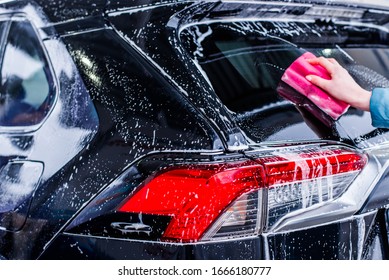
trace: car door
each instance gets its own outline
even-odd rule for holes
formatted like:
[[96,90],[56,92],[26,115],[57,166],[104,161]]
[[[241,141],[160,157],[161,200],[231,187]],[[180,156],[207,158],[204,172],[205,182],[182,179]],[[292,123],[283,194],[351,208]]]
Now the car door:
[[[54,38],[41,38],[41,30],[28,20],[26,15],[18,14],[2,18],[0,22],[1,41],[0,72],[1,77],[0,90],[0,229],[8,231],[19,231],[25,223],[27,214],[34,195],[38,188],[43,185],[70,160],[81,150],[86,146],[96,130],[98,121],[94,107],[84,87],[71,63],[70,56],[61,55],[62,44]],[[51,193],[46,190],[39,190],[43,193],[50,197]]]
[[56,92],[53,76],[44,52],[34,29],[30,22],[22,18],[6,19],[1,20],[1,67],[0,72],[1,76],[0,91],[0,137],[1,141],[0,152],[0,226],[10,230],[19,230],[23,223],[23,219],[9,219],[11,213],[20,213],[25,212],[35,189],[39,183],[44,169],[44,161],[30,159],[29,152],[34,140],[34,136],[49,115],[55,102]]

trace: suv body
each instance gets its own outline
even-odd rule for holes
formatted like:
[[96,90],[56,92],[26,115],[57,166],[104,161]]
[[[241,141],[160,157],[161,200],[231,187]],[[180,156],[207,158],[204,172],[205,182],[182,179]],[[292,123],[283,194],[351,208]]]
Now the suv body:
[[[333,120],[305,99],[280,82],[281,75],[293,60],[306,51],[337,58],[364,88],[389,87],[389,66],[388,36],[389,8],[378,4],[305,1],[35,1],[4,1],[0,5],[2,100],[0,123],[0,186],[0,258],[9,259],[350,259],[388,259],[387,207],[389,195],[386,190],[388,130],[371,127],[370,113],[351,108],[337,120]],[[13,108],[18,95],[23,103]],[[293,102],[283,98],[293,94]]]

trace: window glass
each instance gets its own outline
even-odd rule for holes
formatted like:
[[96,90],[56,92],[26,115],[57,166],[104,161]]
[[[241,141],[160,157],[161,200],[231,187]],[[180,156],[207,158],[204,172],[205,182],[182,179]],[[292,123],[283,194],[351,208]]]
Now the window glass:
[[[291,63],[307,50],[318,56],[334,57],[345,67],[346,67],[360,84],[372,88],[368,83],[377,75],[370,71],[366,67],[375,71],[384,76],[389,77],[389,70],[378,62],[388,56],[387,42],[389,34],[379,29],[355,26],[313,23],[312,24],[295,22],[251,22],[231,22],[191,25],[181,33],[181,40],[188,53],[197,63],[206,75],[216,93],[224,104],[231,110],[238,113],[242,113],[266,107],[284,99],[277,92],[277,88],[284,72]],[[382,84],[383,78],[373,84]]]
[[29,126],[39,124],[49,112],[54,98],[54,93],[53,84],[48,65],[41,45],[32,26],[27,21],[15,21],[10,24],[9,31],[3,54],[1,69],[0,110],[0,126]]
[[[252,142],[270,141],[326,139],[339,140],[344,132],[356,139],[369,134],[374,128],[370,126],[370,114],[351,107],[345,115],[335,124],[332,119],[323,114],[311,101],[281,82],[281,77],[293,61],[307,51],[319,56],[335,58],[353,77],[363,88],[370,90],[375,87],[389,87],[389,33],[384,29],[370,25],[365,25],[329,22],[320,20],[308,22],[246,20],[248,21],[201,21],[198,25],[192,23],[182,30],[180,34],[181,44],[208,80],[221,101],[231,112],[239,127]],[[286,97],[292,97],[294,101]]]

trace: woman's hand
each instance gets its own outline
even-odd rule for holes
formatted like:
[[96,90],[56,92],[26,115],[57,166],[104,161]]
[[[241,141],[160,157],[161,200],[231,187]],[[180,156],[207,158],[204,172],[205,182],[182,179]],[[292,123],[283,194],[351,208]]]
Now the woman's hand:
[[314,75],[310,75],[306,76],[306,79],[315,85],[321,88],[332,96],[349,104],[353,107],[366,111],[370,111],[370,102],[371,92],[365,90],[358,85],[350,75],[347,70],[340,65],[334,58],[328,58],[321,57],[317,58],[309,59],[307,61],[313,65],[319,65],[325,68],[331,76],[331,80],[324,79],[320,77]]

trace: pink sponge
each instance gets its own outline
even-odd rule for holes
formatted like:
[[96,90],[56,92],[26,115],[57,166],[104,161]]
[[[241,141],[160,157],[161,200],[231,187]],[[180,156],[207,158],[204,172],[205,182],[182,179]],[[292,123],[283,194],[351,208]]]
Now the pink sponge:
[[331,79],[331,78],[326,69],[319,65],[313,65],[306,61],[306,59],[315,58],[315,55],[309,52],[306,52],[294,61],[285,71],[281,79],[283,81],[309,99],[324,112],[329,115],[332,119],[336,120],[347,111],[350,105],[329,95],[321,89],[314,85],[306,79],[306,76],[310,74],[318,76],[327,79]]

